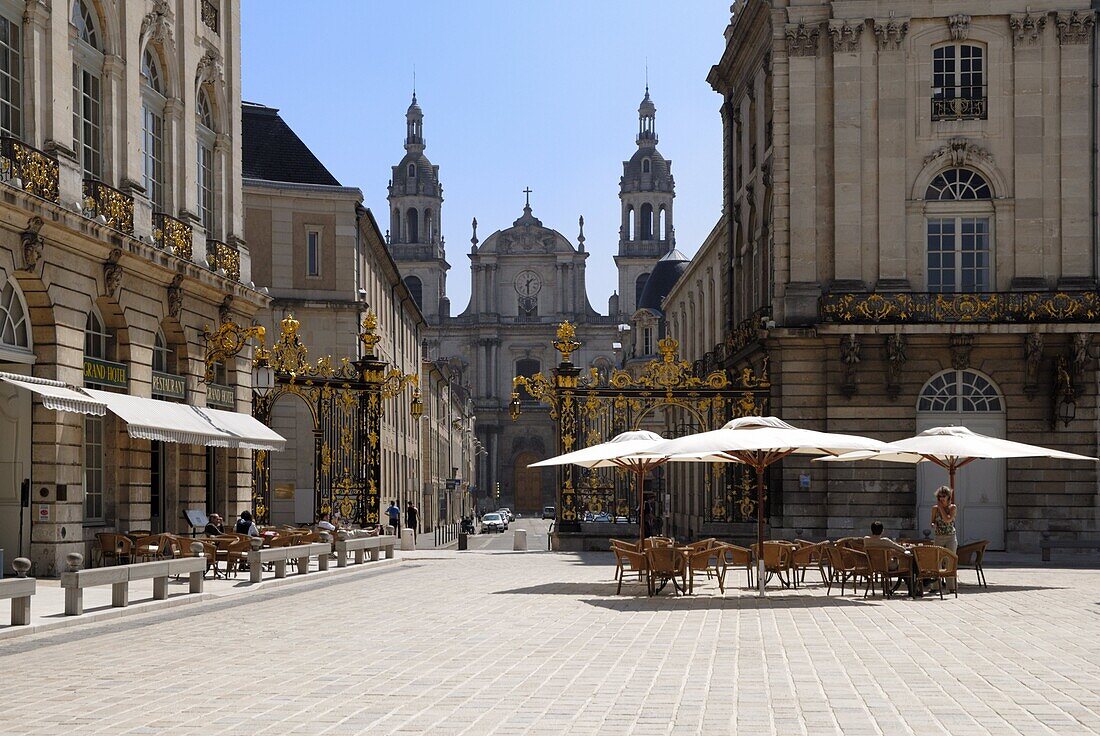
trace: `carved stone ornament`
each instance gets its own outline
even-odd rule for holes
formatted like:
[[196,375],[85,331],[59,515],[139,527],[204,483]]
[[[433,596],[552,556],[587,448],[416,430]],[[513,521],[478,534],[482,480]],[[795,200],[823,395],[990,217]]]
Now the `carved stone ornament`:
[[40,217],[36,216],[29,219],[26,229],[20,233],[22,246],[23,262],[23,270],[33,273],[42,257],[44,247],[44,241],[40,234],[44,223]]
[[172,41],[171,16],[168,0],[156,0],[152,11],[143,18],[140,33],[141,42],[143,47],[151,41],[164,44]]
[[947,143],[926,156],[923,162],[925,166],[941,157],[946,157],[950,165],[956,168],[979,159],[992,162],[992,155],[986,150],[961,137],[953,137]]
[[104,279],[104,292],[103,296],[112,297],[117,293],[121,285],[123,270],[119,262],[122,255],[122,250],[118,248],[114,248],[111,252],[103,267]]
[[223,324],[229,322],[231,318],[231,312],[233,299],[233,295],[227,295],[223,300],[218,309],[219,317],[219,322]]
[[1074,376],[1078,378],[1083,377],[1089,365],[1090,361],[1089,349],[1091,345],[1092,337],[1089,333],[1078,333],[1073,336],[1072,347],[1072,367]]
[[1037,14],[1029,12],[1022,14],[1017,14],[1009,16],[1009,27],[1012,32],[1015,46],[1031,45],[1041,40],[1041,35],[1047,20],[1046,14]]
[[973,336],[969,335],[952,335],[950,339],[950,345],[952,360],[952,367],[956,370],[964,370],[970,368],[970,356],[973,346]]
[[183,292],[182,288],[183,276],[179,274],[174,277],[167,290],[168,313],[171,318],[180,319],[183,309]]
[[886,384],[888,397],[892,400],[896,400],[900,392],[901,386],[901,371],[907,359],[906,351],[907,347],[904,334],[887,335],[886,342],[887,372]]
[[952,40],[959,41],[967,40],[969,34],[971,17],[969,15],[961,14],[956,14],[948,17],[947,21]]
[[902,20],[891,17],[884,20],[874,19],[873,28],[880,50],[900,49],[909,29],[909,20]]
[[788,56],[799,57],[805,57],[814,56],[818,53],[821,24],[808,24],[801,22],[797,24],[787,24],[785,31],[788,52]]
[[857,392],[856,379],[856,369],[861,359],[861,344],[856,334],[850,333],[841,340],[841,359],[844,365],[844,378],[841,388],[843,395],[849,398]]
[[1039,375],[1042,358],[1044,339],[1042,333],[1032,332],[1026,337],[1024,348],[1025,365],[1024,392],[1030,398],[1034,397],[1038,391],[1039,381]]
[[1061,45],[1080,44],[1088,44],[1092,36],[1095,19],[1092,11],[1082,10],[1075,10],[1068,13],[1057,13],[1056,22],[1059,41]]
[[860,37],[865,25],[862,21],[833,20],[829,22],[828,32],[831,38],[833,53],[851,53],[860,51]]
[[221,80],[223,76],[221,58],[217,51],[213,49],[208,49],[198,63],[197,72],[197,78],[200,84],[207,83],[215,83]]

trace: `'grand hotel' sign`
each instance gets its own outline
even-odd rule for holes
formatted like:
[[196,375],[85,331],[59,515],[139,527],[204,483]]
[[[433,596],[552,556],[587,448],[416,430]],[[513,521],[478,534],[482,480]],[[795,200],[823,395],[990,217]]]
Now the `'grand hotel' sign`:
[[86,357],[84,361],[84,383],[90,384],[128,389],[128,368],[127,364]]

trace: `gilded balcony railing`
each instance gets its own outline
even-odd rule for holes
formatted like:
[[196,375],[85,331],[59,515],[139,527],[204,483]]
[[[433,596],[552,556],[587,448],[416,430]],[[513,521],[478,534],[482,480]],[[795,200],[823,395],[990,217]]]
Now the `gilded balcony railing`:
[[235,281],[239,281],[241,276],[240,263],[240,255],[237,248],[220,241],[212,240],[207,240],[207,262],[211,269],[218,271],[224,270],[227,277]]
[[59,186],[59,165],[55,158],[12,137],[4,136],[0,141],[0,179],[7,183],[28,193],[56,203],[60,201]]
[[93,179],[85,179],[83,184],[84,204],[84,216],[94,219],[99,219],[107,225],[130,235],[134,235],[134,198],[100,181]]
[[186,260],[191,260],[193,248],[193,229],[191,225],[163,213],[154,213],[153,218],[153,235],[155,244],[160,248],[165,249],[169,248],[178,256]]
[[828,323],[867,324],[954,323],[1017,323],[1100,322],[1100,292],[1093,290],[1077,291],[1049,291],[970,293],[835,293],[822,296],[819,303],[821,321]]
[[215,33],[220,35],[219,26],[219,11],[217,5],[211,0],[201,0],[201,12],[202,22]]
[[931,114],[932,120],[954,120],[987,119],[987,100],[985,96],[977,97],[966,97],[958,96],[951,98],[934,98],[930,101],[932,105]]

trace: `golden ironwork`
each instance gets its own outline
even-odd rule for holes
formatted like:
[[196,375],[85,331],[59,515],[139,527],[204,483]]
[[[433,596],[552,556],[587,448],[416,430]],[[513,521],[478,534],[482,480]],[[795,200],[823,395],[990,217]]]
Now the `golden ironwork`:
[[220,35],[219,26],[219,11],[217,5],[211,0],[201,0],[201,17],[203,24],[215,33]]
[[0,142],[0,176],[6,182],[21,189],[26,192],[55,203],[60,202],[59,179],[59,164],[55,158],[12,137],[4,136]]
[[[957,120],[986,119],[987,111],[987,100],[983,93],[981,97],[970,97],[956,96],[949,98],[931,99],[931,114],[932,120]],[[954,94],[970,93],[968,89],[954,88],[947,90]]]
[[193,255],[193,230],[192,226],[182,221],[163,213],[154,213],[153,218],[153,236],[155,244],[161,249],[169,249],[180,258],[190,261]]
[[207,243],[207,262],[210,268],[215,271],[224,271],[226,277],[239,282],[241,273],[240,266],[240,254],[237,248],[221,241],[210,239]]
[[258,345],[253,362],[268,361],[269,355],[265,347],[265,329],[262,325],[242,326],[230,320],[221,324],[216,331],[211,332],[208,325],[203,334],[206,344],[204,382],[213,383],[218,365],[239,354],[250,339],[255,339]]
[[85,179],[83,185],[84,204],[83,204],[84,216],[94,219],[102,218],[106,225],[129,235],[134,235],[134,198],[96,179]]
[[380,342],[381,338],[377,333],[378,320],[376,315],[372,309],[364,317],[362,325],[362,330],[359,337],[363,347],[365,355],[375,355],[377,344]]
[[561,354],[563,363],[570,363],[572,353],[579,349],[581,343],[576,340],[576,332],[575,327],[570,321],[566,321],[559,324],[556,335],[556,339],[553,345]]
[[948,323],[983,323],[994,322],[1027,323],[1100,322],[1100,291],[1082,291],[1002,292],[955,294],[926,293],[868,294],[833,294],[822,296],[819,304],[822,322],[861,324]]

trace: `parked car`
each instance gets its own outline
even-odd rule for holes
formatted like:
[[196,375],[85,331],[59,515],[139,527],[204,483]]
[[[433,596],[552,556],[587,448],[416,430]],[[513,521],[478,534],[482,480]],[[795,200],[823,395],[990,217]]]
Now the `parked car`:
[[481,534],[499,532],[503,533],[507,527],[501,515],[497,513],[485,513],[481,519]]
[[555,506],[545,506],[542,511],[542,519],[556,519],[556,510]]
[[501,514],[504,519],[508,522],[513,522],[517,519],[515,515],[508,507],[502,507],[496,511]]

